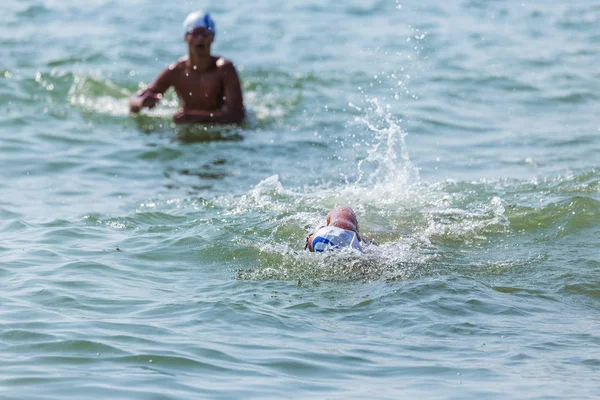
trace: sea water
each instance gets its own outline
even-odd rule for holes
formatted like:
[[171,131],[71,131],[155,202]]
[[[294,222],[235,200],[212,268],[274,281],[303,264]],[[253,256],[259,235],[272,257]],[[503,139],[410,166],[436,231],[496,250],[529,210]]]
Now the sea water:
[[[204,2],[8,0],[0,6],[0,399],[374,398],[501,399],[511,398],[592,399],[600,397],[600,96],[600,6],[592,0],[573,3],[480,1],[402,2],[392,0]],[[186,53],[180,26],[186,14],[202,6],[211,12],[218,26],[213,51],[234,61],[240,75],[249,119],[240,127],[175,127],[170,120],[179,105],[172,91],[156,109],[134,116],[128,115],[127,97],[152,82],[161,69]],[[362,234],[377,242],[364,253],[307,254],[303,239],[339,204],[355,209]]]

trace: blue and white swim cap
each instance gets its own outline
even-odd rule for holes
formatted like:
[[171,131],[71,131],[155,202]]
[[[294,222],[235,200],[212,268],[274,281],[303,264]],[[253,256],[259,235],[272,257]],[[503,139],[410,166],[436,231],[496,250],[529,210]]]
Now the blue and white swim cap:
[[317,230],[313,236],[311,244],[314,252],[323,252],[326,250],[334,250],[348,247],[353,248],[361,252],[363,251],[360,245],[358,237],[354,231],[346,230],[332,226],[326,226]]
[[196,28],[203,27],[215,34],[215,24],[209,13],[206,13],[202,11],[197,11],[189,14],[185,19],[183,23],[184,35],[186,35]]

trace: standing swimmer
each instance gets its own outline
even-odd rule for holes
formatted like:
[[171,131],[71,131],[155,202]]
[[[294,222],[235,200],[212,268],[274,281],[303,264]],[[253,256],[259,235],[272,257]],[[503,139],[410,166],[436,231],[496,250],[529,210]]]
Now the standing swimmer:
[[188,15],[183,24],[184,38],[188,46],[188,56],[180,59],[163,70],[152,84],[146,89],[138,92],[129,99],[129,107],[131,112],[138,113],[143,107],[152,108],[162,99],[164,93],[169,87],[173,86],[178,95],[181,110],[174,115],[173,119],[175,123],[193,123],[238,124],[242,122],[245,116],[242,93],[238,74],[232,62],[221,57],[211,55],[211,48],[215,35],[215,24],[210,15],[200,11]]

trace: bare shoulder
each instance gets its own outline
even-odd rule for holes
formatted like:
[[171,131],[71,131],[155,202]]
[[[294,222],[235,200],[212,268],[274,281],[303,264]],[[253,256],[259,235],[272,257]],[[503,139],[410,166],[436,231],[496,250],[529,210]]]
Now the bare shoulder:
[[216,59],[215,64],[218,70],[224,73],[233,72],[235,72],[235,67],[232,61],[222,57],[216,57]]
[[176,72],[181,72],[185,70],[186,69],[188,57],[186,56],[185,56],[168,65],[167,70]]
[[223,57],[219,56],[215,56],[215,65],[219,68],[221,68],[229,66],[233,66],[233,63],[229,60]]

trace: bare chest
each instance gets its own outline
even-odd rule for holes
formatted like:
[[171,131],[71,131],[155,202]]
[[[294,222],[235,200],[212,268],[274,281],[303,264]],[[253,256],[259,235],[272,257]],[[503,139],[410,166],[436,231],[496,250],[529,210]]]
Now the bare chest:
[[200,72],[192,70],[184,70],[178,76],[174,83],[174,87],[179,97],[182,108],[202,110],[210,110],[219,109],[223,103],[223,91],[222,78],[217,70],[205,72]]

